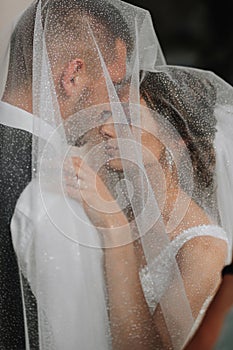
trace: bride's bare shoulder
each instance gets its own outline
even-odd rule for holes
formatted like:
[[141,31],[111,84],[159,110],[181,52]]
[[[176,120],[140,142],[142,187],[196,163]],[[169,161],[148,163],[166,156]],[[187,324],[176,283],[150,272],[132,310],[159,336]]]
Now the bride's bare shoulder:
[[[224,264],[224,260],[226,259],[227,249],[227,244],[225,241],[214,236],[212,231],[214,226],[215,226],[211,220],[208,216],[204,209],[201,208],[194,200],[190,200],[190,202],[186,212],[183,218],[179,224],[176,228],[170,235],[170,239],[172,240],[187,230],[193,228],[197,231],[197,236],[194,235],[193,238],[184,245],[185,251],[188,252],[194,256],[197,254],[200,258],[206,254],[211,257],[215,256],[216,260],[220,260],[221,264],[220,265]],[[198,233],[198,229],[200,226],[200,231],[202,226],[205,226],[206,234],[199,236]],[[221,230],[220,226],[218,230]]]

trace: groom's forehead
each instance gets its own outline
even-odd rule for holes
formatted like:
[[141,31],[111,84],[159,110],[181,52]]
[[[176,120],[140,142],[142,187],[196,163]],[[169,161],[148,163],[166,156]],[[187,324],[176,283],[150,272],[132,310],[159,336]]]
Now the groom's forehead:
[[132,51],[132,27],[130,31],[129,23],[122,10],[117,8],[108,0],[96,1],[97,0],[81,1],[77,2],[72,0],[58,0],[47,2],[47,10],[45,5],[42,15],[44,24],[44,29],[53,32],[58,32],[60,28],[64,28],[64,32],[71,32],[75,37],[75,32],[82,32],[83,29],[88,31],[88,27],[92,27],[96,30],[95,34],[98,35],[98,31],[100,27],[105,34],[113,39],[113,40],[119,38],[127,45],[127,51]]

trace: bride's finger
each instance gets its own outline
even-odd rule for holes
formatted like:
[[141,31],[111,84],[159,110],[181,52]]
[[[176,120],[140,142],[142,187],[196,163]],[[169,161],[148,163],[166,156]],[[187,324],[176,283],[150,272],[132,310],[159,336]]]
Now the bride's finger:
[[90,166],[81,158],[79,157],[72,157],[72,160],[74,168],[78,171],[93,172],[94,172]]
[[64,181],[66,185],[69,185],[75,187],[73,188],[77,188],[79,187],[79,183],[80,181],[75,174],[74,176],[72,175],[65,175],[64,177]]
[[70,197],[80,202],[82,202],[82,197],[79,190],[71,186],[67,185],[66,188],[66,194]]
[[94,173],[90,167],[84,162],[82,158],[78,157],[72,157],[72,162],[74,169],[75,174],[80,178],[86,178],[93,174]]
[[65,186],[67,186],[71,187],[75,190],[78,190],[83,193],[87,191],[87,190],[91,191],[93,189],[90,182],[84,180],[75,176],[76,177],[70,176],[66,176],[65,179]]
[[79,160],[76,156],[74,161],[73,158],[66,159],[63,164],[63,175],[64,177],[69,176],[74,177],[83,178],[88,176],[88,168],[85,169],[82,167],[80,165],[82,161],[81,159]]
[[85,164],[85,163],[82,158],[78,157],[71,157],[72,161],[75,166],[80,167],[80,166]]
[[62,170],[63,174],[73,176],[77,175],[77,170],[73,163],[72,158],[68,158],[64,160],[63,165],[63,166]]
[[95,173],[93,169],[92,169],[85,163],[80,159],[75,159],[74,162],[75,172],[77,176],[80,180],[83,180],[89,187],[92,183],[92,187],[95,183],[97,178],[98,178],[98,174]]

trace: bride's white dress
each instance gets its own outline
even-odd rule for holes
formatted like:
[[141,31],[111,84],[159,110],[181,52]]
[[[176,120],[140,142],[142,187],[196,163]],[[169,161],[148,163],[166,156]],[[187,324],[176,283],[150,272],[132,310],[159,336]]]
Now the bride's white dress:
[[[26,188],[18,200],[11,223],[12,240],[22,273],[28,281],[37,301],[40,327],[43,331],[39,336],[42,349],[55,350],[74,350],[78,349],[87,350],[95,349],[100,350],[111,349],[111,336],[109,328],[107,298],[105,287],[103,252],[101,248],[96,248],[100,245],[98,233],[88,219],[81,205],[76,201],[67,198],[69,206],[61,196],[51,192],[46,194],[46,207],[43,201],[37,180],[33,180]],[[145,298],[152,313],[166,290],[167,286],[165,269],[169,264],[169,257],[174,257],[184,244],[195,237],[208,235],[227,241],[226,235],[223,229],[218,226],[210,225],[191,227],[183,232],[171,242],[167,249],[163,251],[155,261],[158,273],[157,280],[157,296],[148,271],[146,267],[140,271],[140,277]],[[32,132],[28,113],[1,102],[0,106],[2,118],[0,122],[4,123],[4,108],[7,116],[11,115],[11,126],[14,127],[14,122],[21,113],[20,126],[25,125],[25,130]],[[31,198],[32,193],[37,197],[36,214],[34,210]],[[88,236],[88,245],[81,244],[83,236]],[[208,304],[208,299],[200,312],[204,311]],[[73,212],[79,218],[74,221]],[[196,321],[195,328],[200,321],[200,316]],[[50,207],[53,212],[53,217],[50,216]]]

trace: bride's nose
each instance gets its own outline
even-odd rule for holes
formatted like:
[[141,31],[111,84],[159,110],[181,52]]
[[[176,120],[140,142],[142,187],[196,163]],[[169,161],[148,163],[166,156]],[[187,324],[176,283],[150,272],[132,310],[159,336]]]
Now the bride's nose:
[[114,138],[116,138],[116,132],[114,126],[113,118],[112,117],[108,119],[104,124],[100,126],[100,133],[101,133],[103,137]]

